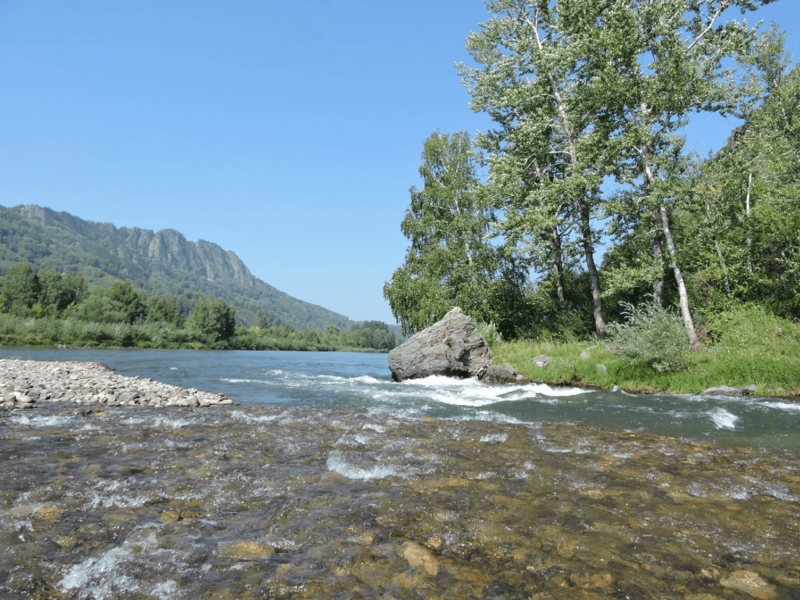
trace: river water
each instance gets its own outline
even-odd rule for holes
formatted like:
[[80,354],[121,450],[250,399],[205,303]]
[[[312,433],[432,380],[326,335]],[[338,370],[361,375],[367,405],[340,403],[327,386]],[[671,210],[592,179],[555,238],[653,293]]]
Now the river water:
[[35,409],[0,412],[0,598],[135,599],[343,598],[410,599],[523,598],[552,599],[657,598],[792,600],[800,597],[800,462],[798,410],[789,400],[642,396],[533,385],[489,387],[476,382],[436,379],[400,384],[390,381],[385,355],[261,352],[23,350],[0,351],[0,358],[95,360],[126,374],[227,394],[239,405],[206,409],[122,407],[38,403]]
[[285,352],[161,350],[12,350],[0,350],[0,358],[14,357],[37,360],[82,360],[102,362],[122,375],[146,377],[179,386],[223,393],[242,404],[346,409],[410,418],[426,417],[507,422],[569,421],[575,423],[636,430],[664,435],[689,437],[729,444],[800,448],[800,402],[754,397],[707,397],[696,395],[634,395],[623,392],[596,391],[540,385],[488,386],[475,381],[436,377],[399,384],[391,381],[386,354]]

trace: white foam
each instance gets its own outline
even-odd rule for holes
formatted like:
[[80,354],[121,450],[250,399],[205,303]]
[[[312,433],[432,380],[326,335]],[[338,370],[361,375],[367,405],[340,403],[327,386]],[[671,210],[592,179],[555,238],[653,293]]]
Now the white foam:
[[718,429],[735,430],[737,422],[740,418],[723,408],[716,408],[708,413],[717,428]]
[[90,597],[96,600],[105,600],[130,595],[141,591],[139,584],[136,580],[124,574],[123,570],[127,564],[133,560],[136,555],[134,545],[148,550],[156,545],[155,535],[152,531],[147,538],[133,542],[126,540],[122,545],[106,552],[98,558],[91,557],[79,564],[72,567],[58,584],[64,591],[75,590],[82,590],[81,596]]
[[12,422],[22,425],[26,425],[36,427],[50,427],[63,426],[72,421],[72,417],[63,416],[29,417],[21,415],[12,417]]
[[383,433],[387,430],[383,426],[376,424],[367,423],[361,428],[363,429],[367,429],[375,431],[379,433]]
[[371,468],[366,469],[349,464],[343,460],[341,456],[337,453],[332,453],[327,461],[327,466],[329,471],[336,472],[350,479],[370,480],[371,479],[381,479],[398,475],[396,466],[387,465],[377,465]]
[[771,402],[762,402],[758,405],[765,406],[781,410],[792,411],[800,411],[800,403]]
[[284,415],[260,415],[256,416],[247,414],[240,410],[236,410],[231,412],[230,417],[239,420],[252,423],[259,422],[268,422],[273,421]]
[[476,408],[503,402],[531,401],[551,403],[557,403],[559,398],[574,396],[592,392],[588,390],[573,388],[554,388],[545,384],[511,385],[490,385],[482,383],[475,378],[469,379],[460,379],[441,376],[433,376],[421,379],[404,381],[398,386],[402,391],[381,391],[376,395],[376,399],[388,395],[395,398],[402,396],[423,397],[436,402],[457,406]]
[[486,443],[500,443],[505,442],[508,438],[507,434],[503,433],[504,434],[492,434],[481,437],[479,441]]
[[354,382],[372,384],[380,384],[385,382],[370,376],[360,376],[351,379],[348,381]]

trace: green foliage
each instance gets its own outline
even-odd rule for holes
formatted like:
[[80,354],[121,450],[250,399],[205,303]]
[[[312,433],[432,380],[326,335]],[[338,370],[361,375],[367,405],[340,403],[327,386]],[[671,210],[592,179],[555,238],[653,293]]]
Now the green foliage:
[[40,294],[40,286],[39,281],[28,263],[13,265],[4,278],[1,298],[4,312],[10,312],[16,315],[24,316],[38,302]]
[[424,143],[420,173],[424,183],[423,189],[411,188],[411,202],[401,226],[403,233],[410,241],[404,263],[384,286],[384,296],[406,335],[416,332],[436,322],[456,305],[472,317],[489,321],[496,320],[496,306],[509,303],[519,287],[519,280],[513,275],[498,248],[487,240],[492,215],[481,198],[482,189],[477,180],[476,170],[478,157],[471,147],[468,133],[442,134],[436,130]]
[[146,316],[147,310],[144,295],[134,290],[127,280],[122,282],[115,282],[105,294],[110,300],[118,305],[123,316],[123,321],[130,324],[140,321]]
[[212,342],[228,341],[235,333],[235,309],[227,304],[224,300],[215,298],[208,298],[201,296],[197,299],[186,325],[191,329],[195,329],[208,338]]
[[800,346],[800,324],[772,315],[761,306],[747,304],[731,310],[715,314],[707,326],[708,334],[713,341],[718,352],[751,353],[771,358],[790,357],[798,357]]
[[486,323],[482,321],[477,321],[475,324],[478,331],[483,337],[487,344],[493,351],[504,342],[502,336],[494,323]]
[[[200,296],[196,301],[189,320],[184,323],[181,301],[176,297],[166,299],[154,296],[147,300],[127,282],[115,282],[108,291],[98,286],[87,295],[85,279],[79,274],[62,275],[44,268],[37,276],[26,264],[10,270],[10,284],[5,286],[9,307],[18,307],[10,314],[0,314],[0,345],[55,345],[167,348],[226,348],[272,350],[351,350],[387,352],[398,344],[395,335],[385,323],[374,321],[359,322],[347,331],[330,324],[322,332],[311,329],[299,331],[289,324],[269,327],[265,317],[262,322],[263,327],[235,328],[236,318],[235,309],[222,299]],[[36,303],[28,307],[19,300],[29,303],[35,299],[33,295],[24,296],[19,290],[28,290],[32,287],[39,290]]]
[[181,328],[184,322],[181,305],[176,296],[169,299],[153,296],[147,301],[146,318],[147,322],[161,322],[170,324],[176,327]]
[[689,360],[690,345],[680,316],[656,303],[652,302],[636,306],[623,302],[625,322],[610,324],[608,330],[608,345],[617,355],[625,361],[626,366],[646,365],[660,372],[679,371],[686,368]]

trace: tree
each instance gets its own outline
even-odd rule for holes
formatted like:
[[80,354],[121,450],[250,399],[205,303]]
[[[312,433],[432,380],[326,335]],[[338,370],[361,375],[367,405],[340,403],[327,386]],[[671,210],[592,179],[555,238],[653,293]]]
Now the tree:
[[227,304],[224,300],[213,298],[207,298],[201,295],[196,301],[186,325],[197,330],[213,342],[226,341],[235,335],[235,309]]
[[132,323],[144,319],[147,314],[147,308],[144,295],[134,290],[128,281],[118,281],[113,284],[106,293],[107,297],[114,302],[118,303],[123,316],[123,322]]
[[147,321],[152,322],[162,322],[171,324],[177,327],[182,327],[184,320],[179,300],[175,296],[168,299],[155,296],[149,299],[147,303]]
[[480,137],[480,143],[489,153],[490,179],[500,201],[505,220],[501,227],[512,242],[530,255],[534,265],[549,261],[560,301],[563,305],[563,243],[566,235],[574,235],[581,250],[590,281],[593,313],[597,335],[602,339],[606,332],[599,275],[593,256],[598,234],[592,223],[601,201],[599,190],[605,174],[603,166],[604,134],[600,115],[589,113],[590,99],[595,90],[582,79],[586,47],[583,41],[586,29],[592,26],[606,3],[592,0],[566,1],[539,0],[532,2],[517,0],[489,0],[485,4],[494,17],[467,38],[467,48],[478,67],[459,66],[459,71],[472,97],[472,110],[488,112],[498,128]]
[[75,306],[84,300],[88,294],[88,287],[82,275],[78,273],[67,274],[63,275],[50,269],[41,269],[37,275],[40,286],[40,293],[39,302],[45,312],[54,316],[60,316],[69,306]]
[[728,144],[712,159],[702,164],[691,181],[689,191],[676,220],[686,250],[687,262],[701,282],[701,292],[708,305],[722,308],[733,302],[752,302],[768,307],[779,315],[796,319],[800,318],[800,205],[800,96],[800,72],[796,71],[780,80],[766,100],[731,137]]
[[477,319],[492,321],[496,314],[492,295],[514,287],[514,282],[505,276],[500,251],[487,240],[492,213],[482,205],[481,190],[476,173],[478,157],[471,147],[469,135],[465,132],[442,134],[437,130],[424,143],[420,172],[424,188],[411,187],[411,202],[401,226],[403,233],[410,241],[404,263],[384,286],[384,296],[389,302],[393,313],[406,335],[420,330],[436,322],[455,306]]
[[[781,38],[772,30],[759,40],[756,29],[734,20],[718,25],[721,15],[729,8],[738,7],[743,13],[773,0],[661,0],[653,3],[640,0],[609,0],[593,26],[584,33],[585,50],[581,68],[594,91],[592,111],[597,114],[605,113],[614,153],[615,174],[619,182],[631,186],[633,192],[619,196],[625,201],[616,204],[616,234],[620,236],[649,232],[654,261],[660,266],[665,262],[662,239],[677,286],[683,320],[692,347],[696,346],[697,339],[676,241],[670,227],[670,216],[677,198],[674,182],[686,171],[682,156],[683,140],[677,133],[688,123],[691,114],[702,111],[726,114],[744,114],[748,106],[759,99],[761,91],[751,78],[737,82],[737,69],[728,64],[733,59],[743,57],[758,70],[771,74],[778,68],[774,52],[781,47]],[[659,277],[653,281],[653,297],[660,304],[664,281]]]
[[1,299],[4,311],[19,315],[26,316],[30,308],[34,306],[39,300],[40,292],[39,280],[27,262],[11,267],[3,280]]

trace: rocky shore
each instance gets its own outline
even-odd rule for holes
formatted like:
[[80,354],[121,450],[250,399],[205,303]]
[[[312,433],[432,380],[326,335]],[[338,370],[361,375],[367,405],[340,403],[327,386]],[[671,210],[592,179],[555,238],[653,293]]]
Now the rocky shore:
[[96,362],[71,362],[8,360],[0,360],[0,407],[16,409],[26,409],[42,403],[68,403],[115,406],[133,406],[164,407],[168,406],[197,407],[232,404],[232,400],[222,395],[191,389],[186,389],[147,379],[117,375],[108,367]]

